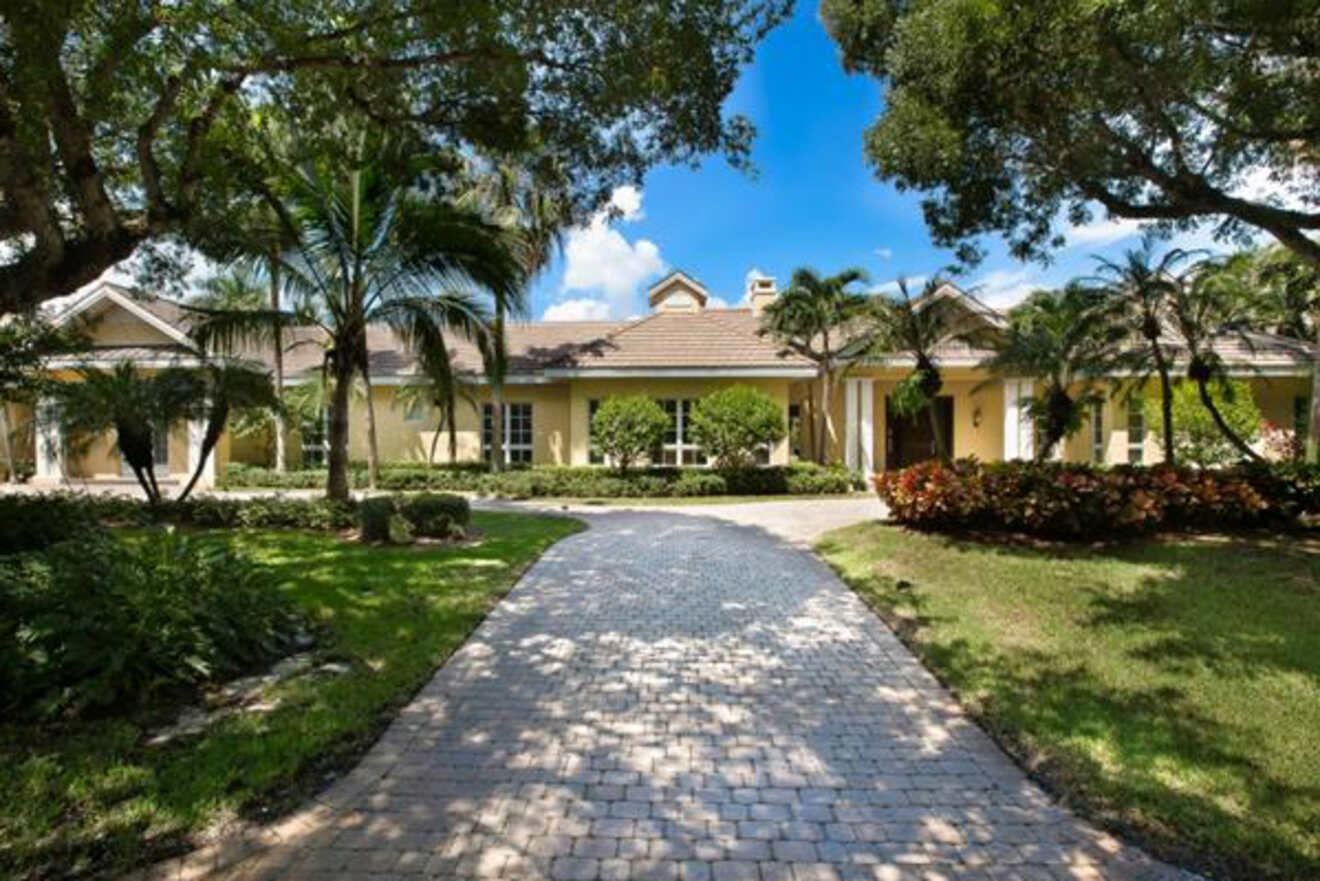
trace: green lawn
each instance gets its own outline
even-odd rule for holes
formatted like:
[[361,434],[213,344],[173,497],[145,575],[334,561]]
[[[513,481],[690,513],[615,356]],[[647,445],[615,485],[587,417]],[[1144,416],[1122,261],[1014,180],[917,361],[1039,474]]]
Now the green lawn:
[[324,632],[318,651],[352,666],[349,675],[290,683],[272,690],[282,706],[268,715],[233,717],[201,737],[175,747],[145,747],[141,741],[147,719],[120,719],[85,723],[69,730],[0,728],[0,878],[74,877],[93,870],[114,872],[188,846],[189,835],[229,816],[264,818],[293,807],[332,769],[351,763],[377,736],[392,715],[454,651],[516,579],[550,544],[582,528],[579,522],[562,518],[474,512],[473,525],[481,537],[472,545],[431,548],[370,548],[329,535],[294,532],[215,533],[217,541],[232,540],[279,570],[290,597]]
[[1320,878],[1320,540],[1281,536],[1275,539],[1168,539],[1100,549],[998,547],[925,535],[875,523],[835,531],[821,540],[819,551],[878,613],[888,621],[1012,753],[1089,816],[1183,865],[1242,880]]

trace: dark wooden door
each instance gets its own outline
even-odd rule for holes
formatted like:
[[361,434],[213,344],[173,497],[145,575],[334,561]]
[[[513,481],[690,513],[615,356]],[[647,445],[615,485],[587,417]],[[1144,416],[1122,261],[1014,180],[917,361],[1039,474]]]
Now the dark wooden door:
[[[886,404],[886,469],[897,469],[936,457],[937,453],[930,416],[928,410],[909,416],[898,416],[887,399]],[[953,451],[953,398],[949,396],[938,396],[935,401],[946,450]]]

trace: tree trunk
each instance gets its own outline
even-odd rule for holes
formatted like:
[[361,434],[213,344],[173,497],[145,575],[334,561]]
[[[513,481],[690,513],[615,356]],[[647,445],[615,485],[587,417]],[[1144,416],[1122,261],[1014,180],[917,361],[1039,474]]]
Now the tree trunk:
[[361,368],[361,372],[365,387],[366,399],[368,443],[368,488],[374,492],[378,487],[379,465],[379,457],[373,394],[368,366],[364,357]]
[[1163,434],[1164,460],[1166,464],[1172,465],[1176,464],[1173,431],[1173,393],[1169,367],[1165,354],[1157,339],[1151,339],[1151,343],[1161,388],[1161,407]]
[[437,422],[437,426],[428,451],[428,466],[433,466],[435,453],[439,438],[444,431],[445,425],[444,413],[443,412]]
[[348,471],[349,397],[353,372],[350,366],[336,366],[330,411],[327,495],[327,499],[347,502],[350,498],[350,491]]
[[950,451],[945,447],[938,405],[938,388],[935,395],[930,396],[927,408],[932,429],[937,460],[943,463],[950,461]]
[[[282,406],[284,381],[282,341],[282,333],[278,313],[280,309],[278,247],[272,247],[269,259],[268,272],[270,279],[270,307],[277,315],[273,330],[273,358],[275,393],[277,399]],[[278,409],[274,415],[275,469],[277,473],[283,473],[286,469],[285,427],[282,411]]]
[[504,402],[503,389],[505,366],[504,314],[502,304],[497,302],[492,327],[492,368],[490,377],[492,416],[492,432],[490,449],[492,472],[498,473],[504,471]]
[[[1313,350],[1313,365],[1307,425],[1308,434],[1305,440],[1304,455],[1305,461],[1320,463],[1320,351]],[[1318,345],[1320,345],[1320,313],[1316,313],[1313,319]]]
[[0,400],[0,436],[3,440],[3,447],[5,456],[7,473],[6,482],[11,483],[18,483],[17,479],[12,440],[10,432],[10,422],[8,416],[8,403]]
[[1209,393],[1206,382],[1198,379],[1196,383],[1201,402],[1209,412],[1216,426],[1228,441],[1247,458],[1254,461],[1264,461],[1263,457],[1253,449],[1226,423]]
[[837,445],[837,437],[832,414],[832,380],[831,373],[827,368],[822,374],[822,404],[823,426],[820,464],[828,464],[830,445]]

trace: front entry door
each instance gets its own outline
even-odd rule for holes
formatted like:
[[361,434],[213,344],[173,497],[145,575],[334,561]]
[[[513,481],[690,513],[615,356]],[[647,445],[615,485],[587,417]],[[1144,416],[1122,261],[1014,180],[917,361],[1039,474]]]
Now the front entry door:
[[[937,457],[937,452],[929,411],[925,410],[910,416],[899,416],[887,399],[886,404],[886,468],[892,470]],[[946,450],[952,451],[953,435],[953,398],[949,396],[938,396],[934,402],[938,415]]]

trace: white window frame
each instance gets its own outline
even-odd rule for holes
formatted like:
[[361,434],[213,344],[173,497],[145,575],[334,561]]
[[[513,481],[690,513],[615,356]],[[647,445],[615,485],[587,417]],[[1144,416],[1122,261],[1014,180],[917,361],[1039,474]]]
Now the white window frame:
[[1091,424],[1090,429],[1091,455],[1092,461],[1097,464],[1105,464],[1105,451],[1104,415],[1105,401],[1092,401],[1090,419]]
[[[301,467],[306,468],[310,467],[323,468],[328,467],[329,436],[328,413],[323,407],[316,420],[305,422],[300,428]],[[308,426],[315,428],[315,434],[309,435],[315,437],[319,436],[315,443],[309,443]]]
[[[688,439],[687,432],[687,422],[692,408],[696,403],[696,399],[688,398],[664,398],[657,401],[670,418],[669,405],[674,407],[673,417],[674,441],[663,440],[660,446],[658,460],[652,464],[676,467],[704,467],[708,465],[707,458],[699,446]],[[690,456],[692,461],[688,462],[683,461]],[[666,436],[670,433],[667,427]],[[673,461],[667,461],[672,457]]]
[[[533,460],[535,439],[533,405],[529,402],[504,402],[503,407],[503,449],[505,462],[509,464],[531,464]],[[481,451],[483,459],[489,461],[491,454],[491,441],[493,437],[493,404],[487,403],[482,405]],[[521,438],[515,443],[513,432],[513,413],[515,407],[521,412],[525,407],[526,419],[525,439]]]
[[[1143,397],[1135,396],[1129,399],[1127,409],[1127,463],[1132,464],[1143,464],[1145,457],[1145,443],[1147,431],[1145,408],[1145,401]],[[1137,440],[1133,438],[1134,433],[1138,435]],[[1135,433],[1134,424],[1138,426]]]

